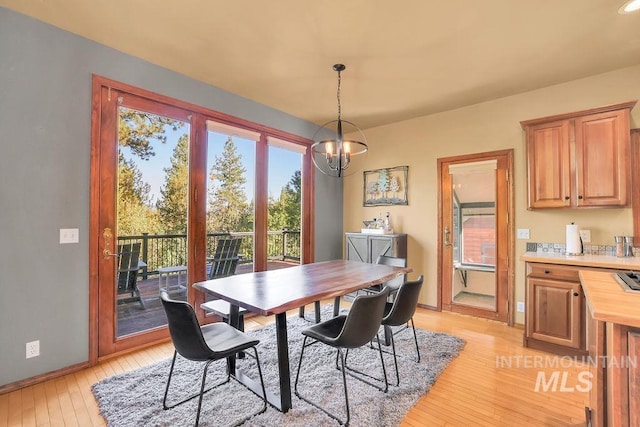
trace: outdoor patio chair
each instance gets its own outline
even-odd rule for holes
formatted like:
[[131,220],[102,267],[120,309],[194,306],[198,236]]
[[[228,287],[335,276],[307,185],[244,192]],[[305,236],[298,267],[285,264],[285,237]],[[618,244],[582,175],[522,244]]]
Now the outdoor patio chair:
[[141,243],[133,243],[119,244],[118,247],[117,294],[120,295],[128,294],[131,296],[117,299],[119,304],[139,301],[143,309],[146,308],[137,285],[137,279],[141,264],[139,258]]
[[239,251],[242,241],[242,237],[223,237],[218,239],[216,249],[213,257],[208,259],[209,263],[207,265],[207,276],[209,280],[234,275],[240,258]]
[[[345,356],[342,350],[356,349],[368,343],[376,337],[380,327],[388,293],[388,289],[384,289],[380,292],[375,294],[357,296],[348,314],[338,316],[312,326],[302,331],[304,338],[296,375],[294,390],[296,396],[313,406],[321,410],[341,424],[349,425],[350,415],[346,376]],[[298,390],[298,385],[305,348],[319,342],[337,349],[336,366],[342,373],[346,412],[346,421],[342,421],[340,418],[301,395]],[[357,376],[355,378],[384,392],[388,389],[386,371],[379,339],[377,339],[385,386],[381,387]],[[310,344],[306,344],[309,338],[313,340]]]
[[[199,397],[195,423],[198,427],[201,410],[203,395],[209,391],[229,382],[232,377],[237,380],[236,376],[231,374],[231,367],[228,359],[226,370],[227,376],[225,380],[205,390],[207,372],[211,363],[225,358],[233,357],[236,353],[252,349],[255,358],[260,379],[262,395],[258,395],[255,391],[251,390],[263,399],[264,403],[258,412],[250,415],[237,422],[236,426],[242,424],[250,418],[265,411],[267,407],[266,394],[261,367],[256,347],[260,340],[251,338],[247,335],[225,323],[218,322],[200,326],[192,306],[184,301],[171,300],[167,292],[161,291],[161,299],[167,318],[170,334],[175,348],[163,400],[163,409],[167,410]],[[171,405],[167,405],[167,398],[174,369],[177,354],[191,361],[206,362],[203,371],[200,392]],[[229,395],[227,399],[234,399],[234,395]]]

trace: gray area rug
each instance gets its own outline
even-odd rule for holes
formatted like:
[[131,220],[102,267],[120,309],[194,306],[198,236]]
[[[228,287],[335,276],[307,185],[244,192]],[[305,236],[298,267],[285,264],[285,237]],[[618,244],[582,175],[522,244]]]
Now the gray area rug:
[[[388,393],[383,393],[353,378],[347,377],[352,426],[397,426],[418,399],[428,391],[438,376],[457,355],[464,345],[464,340],[447,334],[417,329],[422,361],[415,363],[415,346],[410,329],[396,334],[396,348],[399,355],[400,387],[390,385]],[[162,410],[162,400],[170,365],[170,359],[149,366],[108,378],[91,386],[101,411],[109,426],[193,426],[197,405],[196,399],[170,410]],[[299,386],[301,393],[344,419],[344,399],[341,373],[335,367],[336,351],[324,345],[318,344],[306,348]],[[233,380],[231,382],[205,394],[200,422],[201,426],[222,426],[234,424],[246,415],[257,411],[262,403],[261,399]],[[293,410],[284,414],[269,406],[266,412],[247,421],[244,426],[333,426],[339,423],[299,399],[293,394]],[[170,403],[198,391],[204,364],[188,361],[178,356],[169,396]],[[248,333],[261,339],[258,350],[267,389],[277,390],[278,379],[275,334],[275,325],[270,325]],[[371,375],[382,376],[378,351],[367,346],[349,352],[348,364]],[[302,342],[301,330],[312,324],[307,320],[291,316],[288,320],[288,335],[290,347],[291,380],[293,385]],[[225,361],[218,361],[210,366],[207,381],[213,385],[225,378]],[[253,358],[247,357],[238,361],[238,366],[254,378],[258,378]],[[396,384],[392,354],[383,354],[390,383]],[[326,306],[322,311],[322,319],[328,319],[332,309]],[[307,312],[307,319],[313,319],[313,312]]]

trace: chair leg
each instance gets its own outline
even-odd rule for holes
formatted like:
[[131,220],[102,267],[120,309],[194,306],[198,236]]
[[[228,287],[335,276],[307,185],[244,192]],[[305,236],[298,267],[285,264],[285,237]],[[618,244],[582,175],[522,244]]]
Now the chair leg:
[[163,409],[167,410],[171,408],[166,404],[168,393],[169,388],[172,376],[176,358],[177,357],[177,353],[175,350],[174,353],[171,364],[169,375],[166,386],[163,401]]
[[378,342],[378,348],[382,367],[385,385],[385,387],[383,391],[386,393],[388,390],[388,380],[384,360],[379,337],[377,340]]
[[305,349],[307,345],[306,344],[308,338],[306,335],[303,340],[302,348],[301,351],[298,365],[296,374],[296,378],[294,384],[294,391],[297,396],[298,392],[297,388],[302,362],[304,355]]
[[263,378],[261,367],[256,347],[252,347],[256,361],[257,366],[261,384],[262,392],[262,396],[259,395],[254,391],[250,389],[252,391],[257,395],[262,398],[264,403],[261,409],[257,412],[250,415],[235,423],[233,427],[239,426],[243,424],[247,421],[255,416],[265,412],[267,408],[267,404],[266,391]]
[[393,355],[396,377],[396,386],[399,386],[399,372],[397,358],[395,346],[395,340],[393,334],[390,335],[392,350]]
[[[169,389],[177,356],[177,351],[174,350],[174,354],[171,365],[170,371],[164,396],[163,401],[163,409],[166,410],[174,408],[195,398],[201,395],[201,393],[197,393],[182,400],[176,403],[169,405],[168,406],[167,401],[168,393]],[[227,370],[227,376],[226,380],[209,388],[204,390],[202,394],[206,393],[219,386],[229,382],[231,378],[230,373],[228,368]],[[204,369],[206,369],[211,361],[209,361]]]
[[[314,407],[320,410],[336,421],[341,425],[349,426],[350,416],[347,389],[344,365],[344,357],[342,360],[342,373],[345,396],[347,419],[343,422],[340,418],[301,395],[298,390],[298,386],[299,378],[307,340],[308,336],[305,336],[303,342],[294,385],[294,392],[297,397]],[[338,357],[342,355],[340,349],[338,349]]]
[[140,292],[136,284],[135,289],[135,293],[141,305],[142,309],[146,309],[146,307],[143,300]]
[[341,297],[339,296],[334,298],[333,315],[335,317],[339,316],[340,304]]
[[345,426],[349,426],[350,416],[350,411],[349,407],[348,394],[346,378],[345,359],[340,348],[338,348],[338,350],[341,360],[341,368],[343,381],[345,400],[345,405],[347,417],[345,422]]
[[[163,410],[171,409],[181,404],[189,401],[199,396],[195,425],[195,426],[199,426],[199,420],[201,412],[201,408],[204,394],[219,386],[229,382],[231,378],[230,372],[227,365],[227,378],[226,380],[207,389],[205,388],[207,373],[210,364],[216,360],[207,361],[203,370],[200,392],[170,406],[166,403],[170,384],[177,356],[177,351],[174,351],[174,355],[171,364],[170,372],[168,378],[163,400]],[[262,398],[264,403],[259,411],[246,417],[235,424],[234,427],[242,424],[251,418],[266,411],[267,407],[267,403],[266,390],[258,354],[256,347],[252,347],[255,357],[261,384],[262,391],[262,395],[257,395]]]
[[199,420],[201,411],[201,407],[204,393],[205,393],[205,387],[207,372],[209,366],[212,362],[212,359],[205,364],[205,365],[203,372],[199,397],[196,417],[195,424],[196,427],[199,425]]
[[[383,379],[377,378],[374,376],[356,369],[348,366],[346,362],[348,358],[349,351],[347,348],[344,360],[344,365],[345,369],[349,371],[348,374],[354,378],[379,390],[385,393],[388,391],[388,379],[385,366],[380,343],[380,339],[377,334],[376,339],[378,346],[382,368],[383,374]],[[382,387],[367,380],[360,376],[367,377],[380,382],[384,381],[385,385]],[[336,356],[336,368],[339,369],[338,362],[338,356]],[[354,375],[353,372],[354,372],[360,375]]]
[[413,332],[415,344],[416,345],[417,357],[417,363],[419,363],[421,359],[418,342],[416,332],[414,322],[412,317],[411,320],[411,324]]

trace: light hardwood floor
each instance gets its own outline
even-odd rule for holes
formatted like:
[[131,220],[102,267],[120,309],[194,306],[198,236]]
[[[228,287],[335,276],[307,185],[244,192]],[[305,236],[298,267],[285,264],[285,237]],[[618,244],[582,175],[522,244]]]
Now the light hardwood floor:
[[[588,369],[586,365],[567,359],[557,359],[546,353],[522,348],[522,329],[509,327],[499,322],[451,313],[442,313],[419,309],[414,318],[417,327],[453,334],[468,341],[465,348],[436,381],[432,388],[406,416],[402,426],[521,426],[530,425],[571,426],[584,425],[584,409],[588,399],[588,392],[569,391],[586,384],[578,381],[578,374]],[[73,426],[105,426],[105,421],[100,415],[89,386],[106,377],[147,365],[171,356],[174,349],[170,342],[104,361],[91,368],[67,376],[28,387],[0,396],[0,426],[62,425]],[[258,317],[246,320],[246,328],[251,329],[270,322],[275,318]],[[536,391],[538,372],[544,372],[548,387],[545,392],[542,386]],[[551,379],[555,371],[559,372],[555,391]],[[555,363],[560,366],[539,367]]]

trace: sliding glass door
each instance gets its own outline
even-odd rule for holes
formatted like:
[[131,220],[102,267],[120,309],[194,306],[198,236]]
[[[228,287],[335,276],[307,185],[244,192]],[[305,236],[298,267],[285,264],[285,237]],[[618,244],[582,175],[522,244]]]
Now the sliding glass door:
[[191,288],[194,282],[312,261],[312,184],[311,161],[306,151],[309,141],[275,130],[244,121],[102,78],[94,77],[91,225],[91,281],[92,357],[104,356],[168,337],[166,321],[159,297],[161,291],[167,291],[172,298],[191,302],[203,322],[207,321],[199,305],[206,297]]

